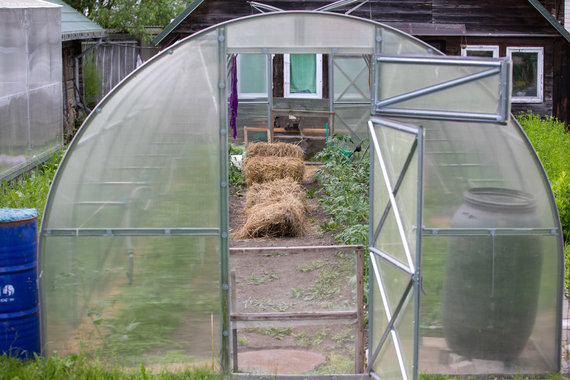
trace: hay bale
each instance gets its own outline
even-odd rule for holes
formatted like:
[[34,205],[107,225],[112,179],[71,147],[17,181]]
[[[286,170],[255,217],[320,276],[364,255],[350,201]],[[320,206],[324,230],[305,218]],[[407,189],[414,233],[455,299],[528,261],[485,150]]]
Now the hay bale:
[[259,143],[248,144],[246,150],[245,154],[246,158],[251,157],[259,157],[257,156],[266,157],[270,156],[277,157],[289,157],[296,158],[303,161],[304,154],[303,150],[299,146],[281,142],[275,143],[257,142]]
[[304,173],[304,164],[302,160],[288,157],[265,157],[261,156],[253,157],[246,157],[246,159],[242,167],[242,171],[245,177],[246,183],[248,187],[255,183],[260,183],[272,181],[285,178],[289,178],[302,184]]
[[303,203],[294,196],[290,194],[286,194],[279,202],[268,202],[257,204],[248,209],[246,221],[243,227],[236,233],[236,237],[241,239],[246,238],[268,237],[272,238],[279,237],[295,237],[305,235],[308,227],[308,222],[306,217]]
[[247,190],[245,198],[245,206],[247,210],[256,205],[269,202],[276,203],[281,201],[288,195],[292,195],[303,203],[304,211],[309,211],[309,209],[304,189],[299,183],[289,178],[284,178],[269,182],[255,183]]

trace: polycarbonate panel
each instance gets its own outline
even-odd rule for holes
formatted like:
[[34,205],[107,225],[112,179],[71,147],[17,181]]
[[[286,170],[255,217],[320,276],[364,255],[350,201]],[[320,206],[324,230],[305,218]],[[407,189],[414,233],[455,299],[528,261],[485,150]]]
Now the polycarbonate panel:
[[[381,352],[377,358],[371,357],[371,369],[382,378],[392,378],[411,379],[416,377],[415,356],[415,349],[417,342],[417,326],[415,300],[419,297],[415,293],[420,285],[414,282],[416,271],[416,241],[418,237],[418,203],[421,199],[418,190],[418,150],[416,144],[422,129],[410,124],[400,124],[387,119],[374,118],[370,121],[372,150],[373,180],[372,226],[370,251],[374,258],[371,267],[374,301],[370,310],[372,317],[372,332],[369,353]],[[389,324],[393,322],[388,341],[382,342],[381,337]],[[383,165],[386,170],[379,170]]]
[[462,58],[440,57],[427,58],[413,57],[385,57],[381,56],[376,58],[376,91],[375,95],[376,113],[387,115],[404,112],[411,115],[415,112],[438,118],[452,117],[456,119],[471,120],[475,118],[496,122],[503,122],[508,119],[510,88],[508,82],[509,62],[504,59]]
[[380,258],[377,258],[377,262],[379,271],[385,291],[388,304],[393,315],[403,296],[405,291],[409,284],[411,276],[395,266]]
[[451,219],[456,211],[463,203],[463,193],[468,189],[481,187],[504,188],[520,191],[530,194],[533,198],[538,219],[532,223],[534,228],[557,228],[557,222],[554,215],[550,195],[550,188],[535,155],[519,127],[512,120],[506,125],[421,120],[422,124],[426,130],[425,154],[424,211],[425,224],[429,227],[449,227]]
[[220,121],[218,95],[218,42],[216,32],[211,32],[173,49],[172,54],[163,54],[120,86],[120,91],[116,91],[103,101],[85,124],[68,153],[60,176],[52,189],[52,197],[46,218],[45,228],[130,228],[217,227],[219,223],[219,125]]
[[218,237],[133,237],[56,237],[44,238],[44,249],[51,253],[42,263],[42,311],[45,353],[57,352],[61,356],[80,353],[97,357],[106,362],[137,367],[143,362],[149,367],[160,369],[161,365],[176,364],[185,366],[197,363],[211,365],[212,353],[219,351],[219,298]]
[[504,125],[421,120],[425,129],[424,224],[427,229],[424,234],[422,250],[422,276],[425,293],[422,297],[420,330],[422,338],[419,369],[421,373],[442,373],[458,375],[476,375],[556,372],[559,366],[559,302],[561,295],[561,251],[559,231],[548,183],[532,149],[514,120]]
[[310,12],[289,12],[254,16],[235,23],[227,24],[227,49],[232,52],[236,49],[242,52],[258,52],[263,48],[267,48],[271,53],[275,49],[281,52],[286,51],[300,53],[314,53],[318,49],[323,51],[335,48],[337,52],[364,52],[371,54],[374,50],[374,24],[350,17],[339,17],[331,14]]
[[413,379],[413,375],[414,325],[414,321],[413,292],[410,292],[404,301],[401,311],[395,323],[395,329],[391,331],[387,339],[378,356],[373,364],[373,371],[383,379],[402,379],[409,380]]
[[0,25],[4,26],[0,40],[0,60],[2,69],[0,73],[0,118],[3,122],[0,126],[0,179],[13,177],[27,165],[44,160],[62,145],[62,114],[63,104],[61,79],[62,71],[61,40],[61,14],[60,7],[44,2],[37,1],[35,8],[29,7],[10,8],[6,5],[0,8]]
[[334,103],[335,119],[335,132],[351,136],[356,142],[368,138],[368,132],[367,123],[370,117],[370,103],[364,104],[344,104]]
[[[469,244],[469,250],[478,254],[468,255],[466,250],[459,253],[451,251],[451,247],[463,244],[462,240],[480,240],[489,244],[490,237],[428,237],[423,238],[422,274],[424,294],[422,296],[420,330],[421,338],[419,365],[420,373],[434,373],[456,375],[481,375],[497,373],[512,375],[523,373],[549,373],[555,371],[558,365],[557,296],[560,280],[557,275],[556,262],[543,254],[538,264],[530,259],[528,246],[541,246],[543,253],[558,250],[558,237],[496,237],[496,246],[501,247],[501,239],[514,242],[518,252],[511,252],[504,248],[496,254],[493,274],[489,269],[493,268],[492,249],[485,252]],[[455,321],[460,322],[457,326],[445,325]],[[459,256],[465,258],[465,263],[457,262]],[[449,268],[454,262],[453,271]],[[445,293],[447,300],[442,302]]]
[[382,41],[382,49],[381,53],[385,54],[410,55],[442,55],[442,54],[429,45],[428,45],[412,36],[403,34],[397,30],[389,28],[383,28],[381,33]]
[[366,102],[368,105],[370,101],[370,55],[354,56],[346,56],[334,55],[333,62],[334,102]]
[[243,141],[245,132],[244,127],[248,127],[263,128],[263,131],[252,131],[248,132],[248,141],[267,141],[268,111],[268,103],[249,103],[245,101],[241,101],[238,106],[237,123],[237,136],[236,140]]
[[[394,213],[393,209],[390,209],[377,239],[373,242],[375,247],[390,255],[406,267],[409,267],[408,257],[404,248]],[[382,215],[383,210],[382,210],[380,215]]]
[[159,366],[163,364],[219,363],[218,357],[212,359],[212,352],[220,352],[220,232],[222,222],[220,196],[220,123],[225,117],[224,99],[219,99],[220,89],[219,41],[215,30],[173,47],[151,60],[123,82],[99,104],[82,127],[68,150],[52,186],[43,224],[41,245],[43,342],[45,354],[85,352],[122,365],[140,365]]

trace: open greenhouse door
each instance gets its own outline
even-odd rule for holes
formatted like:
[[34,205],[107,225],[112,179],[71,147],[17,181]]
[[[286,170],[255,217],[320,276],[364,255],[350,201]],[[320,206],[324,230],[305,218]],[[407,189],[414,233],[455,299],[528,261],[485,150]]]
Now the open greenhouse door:
[[392,121],[387,119],[373,118],[369,123],[371,142],[371,216],[369,253],[370,257],[370,324],[371,330],[369,348],[368,369],[373,377],[378,376],[383,379],[411,379],[416,377],[416,371],[413,363],[417,363],[417,316],[419,302],[420,276],[420,248],[421,229],[417,228],[421,220],[422,127]]
[[[423,128],[417,125],[419,119],[481,123],[507,124],[510,113],[510,61],[503,59],[487,59],[443,56],[415,57],[375,55],[373,59],[372,114],[377,115],[368,122],[371,139],[371,202],[369,242],[370,268],[369,318],[370,324],[368,370],[373,378],[414,380],[418,378],[421,276],[423,177]],[[400,120],[385,119],[377,116],[394,117]]]

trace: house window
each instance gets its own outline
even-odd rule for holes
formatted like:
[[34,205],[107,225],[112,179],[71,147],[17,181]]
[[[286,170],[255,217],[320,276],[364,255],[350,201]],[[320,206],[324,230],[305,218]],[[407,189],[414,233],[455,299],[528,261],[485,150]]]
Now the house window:
[[238,80],[237,85],[239,98],[243,99],[268,98],[267,72],[267,55],[263,54],[239,54],[237,57],[237,66]]
[[284,96],[292,98],[322,98],[322,54],[284,54]]
[[513,61],[513,77],[512,102],[525,103],[539,103],[543,101],[543,47],[507,47],[507,56]]
[[499,57],[499,46],[495,45],[468,45],[461,49],[461,56],[485,57],[495,58]]

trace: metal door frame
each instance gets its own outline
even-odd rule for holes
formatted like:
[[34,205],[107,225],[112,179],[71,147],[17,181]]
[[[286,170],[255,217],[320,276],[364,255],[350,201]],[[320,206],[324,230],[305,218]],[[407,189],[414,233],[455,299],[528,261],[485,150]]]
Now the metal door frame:
[[[419,307],[420,303],[421,273],[421,229],[423,198],[423,127],[375,117],[369,120],[368,125],[371,138],[371,147],[370,164],[373,170],[375,162],[379,163],[389,199],[384,209],[378,225],[374,226],[372,217],[374,208],[372,196],[370,204],[369,257],[369,285],[376,281],[388,323],[377,346],[373,348],[372,329],[372,321],[369,317],[370,328],[369,335],[369,357],[367,370],[373,378],[380,378],[373,370],[373,366],[389,334],[392,335],[401,373],[402,379],[408,380],[404,360],[399,344],[397,331],[395,324],[411,291],[413,291],[414,303],[414,345],[412,363],[412,378],[417,380],[418,370]],[[415,136],[415,140],[412,144],[405,162],[395,184],[391,183],[387,170],[385,160],[376,135],[375,124]],[[411,226],[416,236],[415,263],[409,248],[396,198],[401,185],[413,159],[417,159],[417,197],[415,226]],[[378,266],[376,262],[376,256],[409,275],[410,279],[396,307],[392,312],[390,308]],[[407,263],[403,263],[389,254],[373,246],[378,237],[390,211],[393,210],[400,237],[406,256]],[[369,310],[373,311],[373,285],[369,290]],[[370,192],[374,193],[374,171],[370,170]]]

